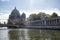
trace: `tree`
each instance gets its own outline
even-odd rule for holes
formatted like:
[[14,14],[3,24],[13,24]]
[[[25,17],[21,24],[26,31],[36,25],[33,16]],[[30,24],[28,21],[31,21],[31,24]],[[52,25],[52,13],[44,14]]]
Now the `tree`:
[[1,21],[0,24],[2,24]]
[[37,20],[42,20],[47,18],[49,16],[47,14],[43,12],[39,12],[37,15]]
[[29,17],[30,22],[31,21],[36,20],[46,19],[45,18],[49,16],[47,14],[43,12],[39,12],[38,14],[31,14]]
[[32,14],[29,16],[29,20],[31,20],[29,21],[36,20],[36,14]]
[[46,15],[47,14],[43,12],[39,12],[37,15],[41,17],[41,16],[45,17]]
[[53,18],[58,17],[57,13],[53,12],[53,15],[52,13],[51,18]]

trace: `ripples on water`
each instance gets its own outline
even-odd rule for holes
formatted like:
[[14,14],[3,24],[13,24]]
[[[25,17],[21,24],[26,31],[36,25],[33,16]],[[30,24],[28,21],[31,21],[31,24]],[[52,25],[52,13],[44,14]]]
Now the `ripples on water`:
[[60,40],[60,31],[58,30],[46,30],[34,29],[8,29],[4,30],[0,30],[0,40]]

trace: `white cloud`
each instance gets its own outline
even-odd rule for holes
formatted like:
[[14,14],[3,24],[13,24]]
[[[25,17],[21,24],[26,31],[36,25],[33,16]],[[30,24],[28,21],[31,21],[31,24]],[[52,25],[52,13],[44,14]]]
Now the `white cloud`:
[[9,1],[11,0],[0,0],[3,2]]
[[5,15],[0,15],[0,22],[2,23],[6,22],[6,24],[9,16],[9,14],[3,14]]
[[[50,15],[54,12],[56,12],[60,17],[60,10],[56,8],[52,8],[52,9],[41,10],[37,9],[33,10],[19,10],[20,14],[22,14],[24,12],[26,15],[26,17],[30,17],[28,16],[33,13],[34,15],[34,13],[38,14],[40,12],[45,12],[46,14],[50,14]],[[1,18],[0,22],[4,23],[3,22],[5,21],[6,23],[9,16],[11,12],[8,13],[6,10],[7,13],[3,12],[0,12],[0,20]],[[5,19],[7,20],[3,20],[4,19]]]
[[36,9],[29,11],[31,10],[20,10],[20,13],[25,12],[26,16],[26,17],[30,17],[28,16],[33,13],[34,15],[34,13],[38,14],[40,12],[45,12],[46,14],[50,14],[50,15],[54,12],[56,12],[60,17],[60,10],[56,8],[50,8],[52,9],[48,9],[42,10]]
[[10,11],[9,10],[5,10],[1,9],[0,12],[0,22],[2,23],[7,22],[8,16],[9,18]]

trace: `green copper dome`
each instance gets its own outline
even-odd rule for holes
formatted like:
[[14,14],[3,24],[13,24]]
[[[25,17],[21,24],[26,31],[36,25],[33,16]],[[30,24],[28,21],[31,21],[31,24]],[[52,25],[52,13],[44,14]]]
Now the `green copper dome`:
[[19,11],[16,9],[16,6],[15,9],[10,13],[13,15],[20,15]]
[[17,11],[16,6],[12,11],[10,17],[10,18],[14,18],[12,19],[16,18],[20,18],[20,14],[18,10]]

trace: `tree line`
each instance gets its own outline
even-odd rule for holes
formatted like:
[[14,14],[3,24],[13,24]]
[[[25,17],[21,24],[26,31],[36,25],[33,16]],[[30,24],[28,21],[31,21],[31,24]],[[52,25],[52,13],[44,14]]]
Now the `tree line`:
[[47,14],[43,12],[39,12],[38,14],[34,13],[35,14],[30,14],[29,18],[28,19],[29,21],[40,20],[47,18],[53,18],[58,17],[58,14],[55,12],[52,13],[52,15]]

